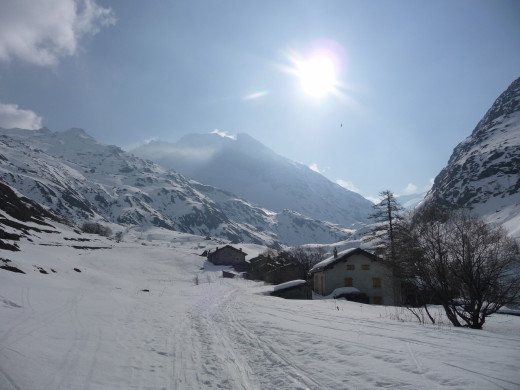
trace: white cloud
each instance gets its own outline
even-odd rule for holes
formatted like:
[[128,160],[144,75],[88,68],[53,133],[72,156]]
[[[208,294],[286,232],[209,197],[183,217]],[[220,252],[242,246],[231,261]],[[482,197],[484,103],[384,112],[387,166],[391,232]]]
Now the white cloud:
[[313,163],[308,167],[312,170],[318,173],[322,174],[322,172],[318,167],[316,163]]
[[418,192],[418,188],[417,185],[411,183],[410,182],[404,190],[404,195],[408,195],[415,194]]
[[0,127],[8,129],[14,128],[18,128],[32,130],[36,130],[42,128],[42,118],[32,111],[28,110],[21,109],[15,104],[6,104],[0,103]]
[[354,186],[352,182],[343,180],[342,179],[338,179],[337,181],[336,179],[336,183],[345,188],[351,191],[359,193],[359,189]]
[[381,199],[377,197],[373,196],[365,196],[365,200],[366,199],[370,201],[375,204],[379,204],[381,201]]
[[154,136],[155,137],[151,137],[144,140],[144,144],[150,144],[150,143],[158,141],[159,139],[158,137]]
[[94,35],[103,27],[115,24],[116,20],[111,9],[101,7],[93,0],[17,0],[13,1],[3,1],[0,14],[0,61],[9,61],[16,58],[29,63],[45,66],[58,64],[60,58],[76,54],[81,39],[87,35]]
[[430,178],[429,183],[429,184],[426,189],[427,190],[431,189],[431,188],[434,184],[435,178]]
[[209,133],[211,134],[216,134],[224,138],[229,138],[235,140],[236,140],[236,136],[228,135],[229,134],[225,131],[221,131],[217,129],[216,129]]

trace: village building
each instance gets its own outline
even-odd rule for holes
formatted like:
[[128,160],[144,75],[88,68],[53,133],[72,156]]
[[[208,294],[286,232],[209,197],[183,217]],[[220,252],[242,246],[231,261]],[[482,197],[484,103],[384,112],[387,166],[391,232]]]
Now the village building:
[[288,257],[278,256],[280,257],[275,257],[260,255],[250,260],[250,278],[254,280],[262,280],[267,283],[278,284],[302,278],[301,277],[301,267],[295,260]]
[[323,296],[331,294],[336,289],[342,287],[355,287],[362,293],[367,295],[370,304],[374,304],[395,305],[400,303],[400,288],[398,283],[392,274],[391,268],[380,258],[360,248],[354,248],[343,251],[339,253],[335,252],[333,256],[317,264],[311,269],[310,273],[313,283],[313,290],[315,293]]
[[243,252],[241,248],[237,249],[229,245],[225,246],[220,248],[217,247],[214,252],[209,252],[207,256],[208,260],[215,265],[219,265],[232,266],[235,270],[240,271],[248,271],[249,265],[246,260],[247,253]]

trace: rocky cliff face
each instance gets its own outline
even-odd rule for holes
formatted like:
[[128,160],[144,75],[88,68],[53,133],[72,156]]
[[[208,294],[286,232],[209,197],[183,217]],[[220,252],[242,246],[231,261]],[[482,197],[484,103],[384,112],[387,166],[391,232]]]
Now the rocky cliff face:
[[458,145],[454,150],[447,165],[435,179],[434,184],[424,202],[433,202],[457,209],[464,208],[469,209],[491,221],[503,224],[515,235],[520,235],[519,225],[520,205],[520,78],[512,83],[507,90],[500,95],[473,131],[471,135]]

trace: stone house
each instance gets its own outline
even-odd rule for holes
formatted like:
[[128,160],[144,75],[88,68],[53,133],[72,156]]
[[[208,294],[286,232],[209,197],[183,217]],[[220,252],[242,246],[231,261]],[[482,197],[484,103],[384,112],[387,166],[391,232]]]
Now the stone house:
[[246,271],[248,268],[248,264],[245,259],[248,253],[243,252],[241,248],[237,249],[229,245],[225,246],[220,248],[217,247],[214,252],[209,252],[207,256],[208,260],[215,265],[219,265],[232,266],[238,271]]
[[318,294],[323,296],[331,294],[336,288],[343,287],[354,287],[368,296],[370,304],[376,304],[393,305],[400,304],[400,283],[393,277],[391,268],[380,258],[360,248],[352,248],[339,253],[335,252],[334,256],[324,260],[313,267],[310,272],[313,283],[313,291]]

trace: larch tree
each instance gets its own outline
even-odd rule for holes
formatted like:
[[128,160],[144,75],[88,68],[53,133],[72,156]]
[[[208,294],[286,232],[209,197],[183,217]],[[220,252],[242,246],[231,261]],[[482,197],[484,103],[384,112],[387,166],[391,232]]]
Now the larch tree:
[[390,190],[385,190],[379,193],[380,202],[373,206],[375,212],[370,216],[376,223],[372,230],[373,238],[381,240],[383,243],[376,248],[376,254],[381,255],[385,260],[389,262],[391,271],[391,276],[393,280],[394,298],[397,302],[399,300],[397,295],[400,290],[398,283],[399,278],[402,271],[397,258],[396,247],[396,243],[399,226],[404,208],[399,204],[394,195]]

